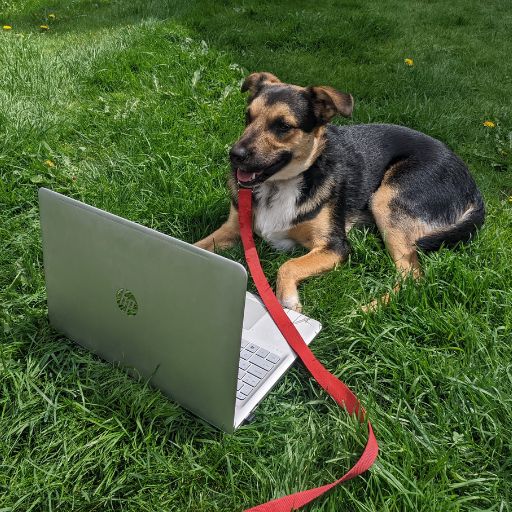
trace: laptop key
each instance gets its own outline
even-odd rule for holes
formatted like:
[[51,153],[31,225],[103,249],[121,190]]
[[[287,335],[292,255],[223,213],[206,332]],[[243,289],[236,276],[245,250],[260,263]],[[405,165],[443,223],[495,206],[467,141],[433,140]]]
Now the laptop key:
[[248,360],[253,354],[253,353],[247,350],[242,350],[241,354],[240,355],[241,359],[243,359]]
[[239,400],[243,400],[247,397],[244,395],[239,391],[236,394],[236,398]]
[[260,347],[259,347],[253,343],[249,343],[251,344],[246,345],[245,349],[248,350],[253,353],[257,352]]
[[262,348],[261,348],[257,351],[257,355],[264,358],[269,354],[269,351]]
[[240,389],[240,393],[247,396],[248,395],[252,392],[254,388],[251,386],[247,384],[246,384]]
[[259,379],[263,379],[267,374],[267,372],[259,367],[251,364],[247,370],[248,373],[253,375],[259,378]]
[[266,359],[272,363],[276,364],[279,362],[280,358],[278,355],[271,353],[270,354],[266,356]]
[[239,369],[243,370],[247,370],[250,364],[249,362],[243,359],[240,359],[239,362]]
[[260,381],[260,379],[248,373],[242,378],[242,379],[244,383],[249,384],[249,385],[254,387],[257,386]]
[[250,358],[250,362],[268,371],[272,369],[274,365],[270,362],[255,354]]
[[246,373],[245,371],[241,370],[239,370],[238,375],[238,379],[242,379]]
[[241,348],[244,348],[249,342],[246,340],[242,338],[241,343]]
[[240,380],[238,380],[237,383],[237,391],[238,391],[243,387],[244,383]]

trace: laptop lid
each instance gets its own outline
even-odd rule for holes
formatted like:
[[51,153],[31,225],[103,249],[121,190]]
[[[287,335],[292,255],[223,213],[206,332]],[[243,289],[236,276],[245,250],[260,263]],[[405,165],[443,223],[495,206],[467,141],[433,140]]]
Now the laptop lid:
[[233,431],[236,386],[247,278],[247,273],[242,265],[49,190],[40,188],[39,197],[49,318],[55,328],[104,359],[135,369],[168,396],[207,421],[228,432]]

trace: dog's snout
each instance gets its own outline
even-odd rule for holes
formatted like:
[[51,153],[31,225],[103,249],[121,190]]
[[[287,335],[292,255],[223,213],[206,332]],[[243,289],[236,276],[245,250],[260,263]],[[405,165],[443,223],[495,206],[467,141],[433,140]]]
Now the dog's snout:
[[231,161],[235,164],[239,164],[243,162],[247,157],[248,155],[248,149],[241,145],[236,144],[231,148],[230,153],[230,157]]

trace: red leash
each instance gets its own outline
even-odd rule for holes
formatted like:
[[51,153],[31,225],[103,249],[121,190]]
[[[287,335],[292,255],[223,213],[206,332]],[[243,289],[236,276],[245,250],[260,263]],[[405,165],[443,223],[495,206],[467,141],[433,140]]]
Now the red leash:
[[[302,361],[311,374],[321,386],[340,406],[346,409],[349,414],[356,414],[362,423],[365,419],[365,412],[354,393],[341,381],[329,372],[315,357],[304,341],[299,333],[284,311],[273,292],[263,272],[255,246],[252,234],[252,191],[248,189],[239,189],[239,218],[240,230],[247,263],[254,282],[260,296],[279,329],[291,347]],[[371,467],[378,455],[378,445],[371,424],[368,420],[368,440],[362,455],[353,467],[339,479],[331,483],[315,488],[282,497],[246,510],[245,512],[290,512],[304,506],[342,482],[347,481],[363,473]]]

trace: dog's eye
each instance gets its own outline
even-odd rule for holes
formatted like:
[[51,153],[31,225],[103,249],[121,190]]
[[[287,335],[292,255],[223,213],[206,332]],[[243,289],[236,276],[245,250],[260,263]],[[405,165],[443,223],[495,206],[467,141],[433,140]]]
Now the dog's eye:
[[272,125],[272,129],[279,135],[284,135],[290,131],[293,127],[294,126],[292,126],[282,119],[277,119]]

